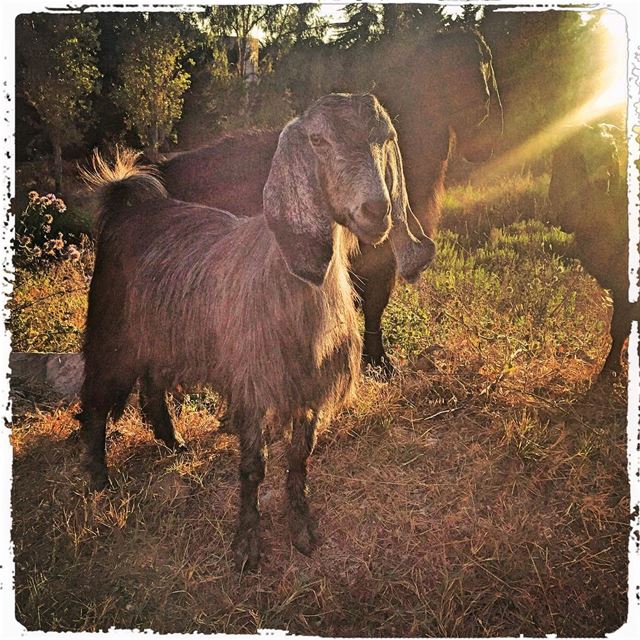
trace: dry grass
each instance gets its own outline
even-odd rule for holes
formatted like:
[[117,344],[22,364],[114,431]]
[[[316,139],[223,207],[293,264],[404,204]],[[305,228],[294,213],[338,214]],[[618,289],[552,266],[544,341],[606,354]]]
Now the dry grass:
[[309,559],[290,546],[283,514],[283,441],[272,442],[268,476],[262,490],[264,558],[259,574],[239,576],[233,568],[230,551],[237,500],[237,447],[234,437],[217,432],[215,420],[203,411],[186,411],[178,422],[192,449],[188,454],[172,455],[155,443],[133,410],[112,430],[108,448],[114,489],[91,495],[87,493],[71,408],[24,415],[13,431],[15,455],[13,506],[18,620],[30,629],[91,630],[119,627],[148,628],[164,632],[254,632],[258,628],[283,628],[293,633],[335,636],[469,636],[555,633],[574,636],[600,636],[618,627],[625,619],[628,516],[623,389],[595,387],[583,394],[584,366],[570,368],[563,383],[552,385],[547,398],[513,399],[527,388],[502,381],[483,394],[472,375],[461,372],[455,383],[471,394],[459,412],[442,413],[442,393],[455,387],[448,373],[409,372],[393,386],[366,381],[359,404],[321,435],[311,468],[312,503],[324,543]]
[[527,635],[600,636],[621,626],[626,615],[629,496],[626,455],[626,397],[623,381],[592,382],[607,351],[608,309],[596,284],[574,263],[553,258],[549,246],[564,239],[533,225],[493,233],[484,246],[473,250],[452,234],[442,234],[439,260],[417,291],[399,288],[385,321],[400,374],[391,385],[365,379],[357,403],[322,433],[310,467],[311,503],[324,542],[309,559],[291,547],[284,515],[284,442],[277,438],[271,443],[267,477],[261,492],[264,558],[258,574],[241,576],[234,570],[230,550],[238,497],[236,439],[218,430],[216,420],[197,399],[187,402],[177,423],[191,446],[189,453],[174,455],[156,443],[133,408],[110,431],[108,450],[113,489],[88,494],[73,414],[77,407],[30,408],[14,422],[13,538],[15,546],[17,619],[29,629],[78,630],[149,628],[162,632],[254,633],[258,627],[288,629],[291,633],[333,636],[497,636]]

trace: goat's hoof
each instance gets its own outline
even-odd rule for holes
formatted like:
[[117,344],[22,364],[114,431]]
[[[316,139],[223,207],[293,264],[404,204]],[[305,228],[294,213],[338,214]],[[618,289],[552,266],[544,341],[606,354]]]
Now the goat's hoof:
[[221,433],[231,434],[235,434],[236,432],[230,416],[228,413],[226,413],[219,417],[218,423],[219,421],[218,431]]
[[606,365],[601,371],[596,379],[596,384],[603,385],[610,385],[616,381],[621,379],[622,371],[622,367],[619,365]]
[[390,359],[384,354],[381,356],[371,356],[368,354],[363,354],[364,369],[366,373],[372,377],[385,381],[387,381],[391,379],[395,373],[395,368]]
[[171,450],[175,452],[185,452],[189,450],[189,448],[182,436],[176,432],[172,441],[168,445]]
[[315,527],[309,516],[301,520],[296,519],[290,523],[291,540],[294,547],[304,555],[310,556],[319,544],[319,538]]
[[88,468],[90,477],[89,482],[89,489],[91,492],[95,492],[103,490],[109,486],[109,476],[106,467],[96,467],[91,464]]
[[239,572],[255,572],[258,568],[260,559],[259,536],[257,530],[250,530],[242,533],[238,532],[235,537],[232,547],[236,566]]
[[157,435],[156,437],[169,449],[174,452],[183,452],[188,451],[188,447],[183,438],[177,431],[171,436],[164,437]]

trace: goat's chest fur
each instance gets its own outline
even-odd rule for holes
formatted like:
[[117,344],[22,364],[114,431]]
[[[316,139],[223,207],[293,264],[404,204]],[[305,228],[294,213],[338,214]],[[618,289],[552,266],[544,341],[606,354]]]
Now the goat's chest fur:
[[[361,342],[346,261],[346,249],[341,230],[337,228],[334,256],[323,286],[315,287],[293,276],[287,269],[263,217],[231,222],[213,209],[196,209],[189,222],[184,216],[152,239],[144,254],[133,267],[127,312],[140,365],[152,369],[167,385],[200,383],[209,384],[234,404],[254,407],[260,411],[274,410],[284,416],[310,408],[329,410],[349,399],[359,375]],[[200,233],[181,233],[179,227],[188,223],[201,226]]]

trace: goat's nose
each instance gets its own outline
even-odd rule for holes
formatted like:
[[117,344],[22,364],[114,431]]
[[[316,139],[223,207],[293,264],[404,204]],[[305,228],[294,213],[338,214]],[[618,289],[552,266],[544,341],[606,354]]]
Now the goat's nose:
[[390,203],[388,199],[384,198],[369,200],[363,203],[362,208],[362,212],[367,218],[380,220],[385,218],[390,212]]

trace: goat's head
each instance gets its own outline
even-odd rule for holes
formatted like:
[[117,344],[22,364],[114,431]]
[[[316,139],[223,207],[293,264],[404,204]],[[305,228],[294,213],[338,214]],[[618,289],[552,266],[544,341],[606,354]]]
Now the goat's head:
[[[264,210],[270,228],[275,235],[285,260],[292,273],[315,285],[321,285],[333,253],[332,221],[348,227],[364,244],[378,244],[389,236],[401,276],[413,282],[434,256],[434,244],[424,234],[409,207],[396,133],[388,115],[373,95],[332,94],[317,101],[304,114],[287,125],[281,135],[264,192]],[[414,234],[408,229],[409,217]]]

